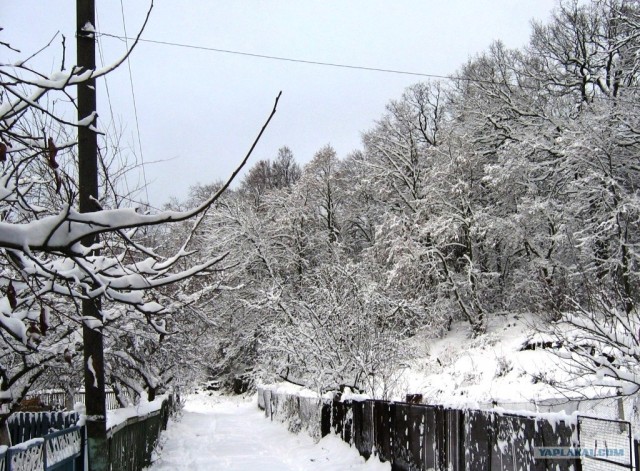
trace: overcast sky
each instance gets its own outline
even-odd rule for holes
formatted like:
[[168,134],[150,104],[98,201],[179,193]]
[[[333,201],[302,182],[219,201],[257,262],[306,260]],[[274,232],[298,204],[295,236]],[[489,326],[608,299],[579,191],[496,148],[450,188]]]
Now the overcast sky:
[[[283,92],[279,109],[250,163],[277,156],[278,147],[289,146],[300,163],[308,162],[316,151],[329,142],[341,157],[360,147],[360,137],[383,113],[386,102],[400,96],[404,88],[420,80],[414,76],[326,67],[265,59],[142,42],[134,52],[130,62],[140,130],[140,153],[128,67],[123,67],[106,78],[115,119],[124,126],[124,139],[146,163],[145,171],[151,205],[159,207],[172,196],[184,199],[191,184],[208,183],[227,177],[249,147],[269,113],[279,90]],[[214,0],[156,0],[143,39],[315,61],[443,75],[453,74],[467,59],[486,49],[493,40],[501,39],[508,47],[520,47],[528,41],[531,19],[547,20],[556,0]],[[67,37],[67,66],[75,59],[75,3],[71,0],[0,0],[1,39],[29,54],[43,46],[59,31]],[[129,36],[134,36],[142,23],[149,3],[142,0],[113,0],[96,0],[99,31],[119,35],[124,33],[122,8]],[[40,67],[47,73],[59,70],[62,53],[59,37],[39,58]],[[123,40],[101,37],[105,63],[114,60],[125,50]],[[104,82],[98,82],[99,115],[103,128],[112,120]]]

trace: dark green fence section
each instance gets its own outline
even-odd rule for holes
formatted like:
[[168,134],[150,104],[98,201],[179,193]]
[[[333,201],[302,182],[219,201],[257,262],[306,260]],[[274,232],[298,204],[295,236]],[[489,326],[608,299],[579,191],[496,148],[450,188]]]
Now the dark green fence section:
[[[366,459],[373,455],[384,462],[390,462],[394,471],[432,470],[463,471],[499,471],[528,470],[581,471],[581,459],[534,460],[534,447],[552,446],[557,447],[577,447],[579,442],[575,423],[562,421],[551,415],[515,415],[492,411],[472,410],[374,400],[360,401],[332,401],[275,393],[261,387],[258,391],[258,404],[267,417],[295,425],[294,429],[319,431],[310,435],[323,436],[333,432],[356,449]],[[315,407],[316,413],[309,412]]]
[[75,425],[78,420],[78,414],[75,412],[18,412],[11,415],[7,421],[12,444],[17,444],[25,442],[35,438],[43,437],[51,432],[67,429]]
[[136,416],[110,429],[108,435],[111,471],[139,471],[151,464],[151,458],[160,436],[161,431],[166,429],[169,416],[175,412],[177,405],[172,395],[163,401],[160,409],[143,416]]

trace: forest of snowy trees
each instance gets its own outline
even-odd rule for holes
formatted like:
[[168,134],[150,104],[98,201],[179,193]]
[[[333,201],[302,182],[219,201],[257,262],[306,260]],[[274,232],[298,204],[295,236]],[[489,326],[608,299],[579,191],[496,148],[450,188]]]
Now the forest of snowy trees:
[[[512,312],[533,315],[539,328],[554,337],[554,350],[574,367],[576,376],[630,394],[640,388],[640,320],[638,316],[640,244],[640,3],[629,0],[593,0],[589,2],[561,1],[549,23],[534,25],[528,46],[512,51],[499,42],[461,67],[452,79],[417,83],[387,105],[386,112],[363,134],[362,148],[342,157],[326,144],[303,167],[286,145],[270,159],[255,162],[238,186],[211,200],[223,183],[193,187],[188,201],[171,200],[162,214],[191,214],[198,207],[199,220],[147,226],[125,235],[126,224],[104,236],[102,258],[90,260],[71,243],[39,257],[3,241],[1,277],[0,326],[2,391],[19,386],[78,388],[81,383],[79,313],[72,305],[90,294],[79,272],[90,262],[83,277],[106,273],[102,286],[108,382],[130,400],[208,376],[238,389],[259,381],[286,380],[324,392],[345,385],[377,395],[386,390],[411,355],[405,341],[419,332],[439,337],[456,321],[466,322],[473,337],[485,334],[488,321]],[[3,224],[18,224],[61,211],[77,192],[60,174],[73,175],[72,144],[63,124],[56,121],[55,150],[23,137],[52,125],[49,115],[36,108],[24,129],[3,125],[0,158],[3,162],[0,191]],[[105,178],[103,208],[115,208],[128,204]],[[133,271],[159,282],[142,300]],[[5,88],[3,103],[11,99]]]
[[[484,334],[488,318],[509,313],[534,314],[540,328],[556,333],[558,353],[604,384],[621,385],[611,377],[624,380],[635,391],[640,348],[638,310],[640,142],[640,6],[637,2],[602,0],[585,5],[563,1],[548,24],[535,24],[528,46],[512,51],[499,42],[461,67],[453,80],[418,83],[388,104],[386,112],[363,136],[363,149],[339,157],[329,144],[319,150],[302,168],[286,146],[275,157],[254,164],[238,189],[225,195],[206,219],[196,239],[204,257],[228,250],[227,266],[213,292],[209,282],[194,307],[217,323],[212,335],[212,373],[248,374],[270,379],[284,379],[320,389],[349,385],[370,392],[386,385],[411,352],[403,351],[403,341],[420,329],[440,336],[454,319],[467,321],[474,336]],[[195,205],[206,188],[194,188],[188,206]]]

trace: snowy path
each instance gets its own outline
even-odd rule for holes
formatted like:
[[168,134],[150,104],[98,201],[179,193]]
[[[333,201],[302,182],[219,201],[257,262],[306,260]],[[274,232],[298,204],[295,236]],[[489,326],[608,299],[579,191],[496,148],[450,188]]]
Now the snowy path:
[[263,412],[258,410],[255,400],[249,402],[234,398],[210,396],[198,394],[188,398],[181,421],[169,423],[168,430],[162,434],[163,448],[149,471],[194,471],[223,470],[246,471],[256,470],[263,471],[351,470],[372,471],[390,470],[389,464],[383,464],[374,458],[365,463],[356,450],[350,448],[335,436],[326,437],[317,444],[305,434],[296,435],[289,433],[283,425],[266,419]]

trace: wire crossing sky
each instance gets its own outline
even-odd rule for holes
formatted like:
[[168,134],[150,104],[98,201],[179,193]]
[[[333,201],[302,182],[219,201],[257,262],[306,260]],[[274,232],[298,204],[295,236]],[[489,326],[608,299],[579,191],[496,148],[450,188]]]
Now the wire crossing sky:
[[[139,41],[155,44],[207,51],[265,59],[313,65],[360,70],[407,75],[429,78],[451,80],[457,77],[417,72],[406,71],[346,64],[341,64],[311,60],[283,57],[238,51],[229,50],[210,47],[169,42],[143,38]],[[107,33],[99,32],[98,35],[124,40],[133,40],[134,38]]]
[[[131,188],[146,181],[152,206],[160,206],[172,196],[184,199],[191,185],[209,183],[227,177],[247,150],[264,121],[279,90],[283,91],[278,112],[255,152],[251,164],[262,158],[275,158],[279,147],[289,145],[298,161],[304,164],[323,146],[331,143],[341,157],[360,147],[360,136],[383,115],[387,102],[400,96],[404,88],[426,78],[449,78],[472,56],[485,50],[495,40],[501,39],[508,47],[520,47],[528,41],[531,19],[547,20],[556,0],[453,0],[447,3],[430,0],[402,0],[395,2],[379,0],[276,1],[242,0],[231,2],[220,0],[190,0],[186,2],[156,0],[147,29],[128,66],[108,76],[109,101],[104,81],[98,83],[99,122],[104,129],[113,126],[123,129],[119,148],[139,163],[144,155],[146,179],[142,171],[131,175]],[[66,0],[23,0],[2,2],[2,28],[0,39],[23,51],[6,59],[24,58],[47,44],[58,31],[66,37],[66,66],[74,60],[75,13],[73,2]],[[108,2],[97,0],[98,30],[107,33],[98,38],[104,62],[113,61],[124,53],[126,37],[135,36],[149,6],[145,1]],[[63,54],[59,38],[34,61],[46,74],[59,70]]]
[[[219,49],[213,47],[174,43],[149,39],[140,39],[139,41],[155,44],[163,46],[188,48],[211,52],[244,56],[252,58],[282,61],[309,65],[350,69],[413,76],[430,79],[452,81],[458,81],[498,85],[502,85],[501,83],[488,80],[474,79],[458,75],[440,75],[423,72],[415,72],[389,69],[385,68],[372,67],[350,64],[341,64],[294,58],[281,57],[238,51]],[[130,41],[136,38],[97,32],[97,35]],[[594,96],[593,99],[600,100],[614,100],[620,103],[625,103],[624,99],[601,96]],[[521,83],[517,86],[526,89],[538,90],[538,86],[529,86]],[[633,91],[639,87],[628,86],[624,86],[628,90],[633,89]]]

